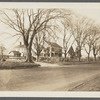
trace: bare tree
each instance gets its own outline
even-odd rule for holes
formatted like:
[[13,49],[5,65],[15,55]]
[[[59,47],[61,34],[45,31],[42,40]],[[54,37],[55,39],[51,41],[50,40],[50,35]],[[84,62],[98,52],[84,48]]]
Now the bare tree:
[[70,26],[71,28],[71,33],[73,36],[77,44],[77,55],[79,59],[80,62],[81,59],[81,53],[82,47],[83,47],[87,36],[88,36],[87,32],[89,27],[89,22],[91,21],[87,18],[82,16],[78,16],[74,15],[76,16],[72,16],[72,20],[70,21],[72,21]]
[[69,48],[71,47],[74,42],[74,40],[72,41],[71,42],[72,34],[69,33],[69,28],[70,18],[69,20],[65,21],[67,20],[62,21],[63,29],[63,43],[64,57],[66,62],[66,57],[68,53]]
[[93,32],[92,34],[92,38],[93,38],[92,40],[93,44],[92,42],[93,50],[94,59],[96,62],[96,57],[100,49],[100,30],[97,24],[96,27],[95,25],[92,31]]
[[93,46],[93,51],[94,59],[96,62],[96,57],[100,49],[100,45],[99,45],[96,43],[94,43]]
[[88,55],[88,61],[90,61],[90,54],[93,49],[93,37],[94,39],[93,33],[94,21],[91,20],[91,22],[89,26],[90,26],[88,29],[87,33],[88,35],[85,40],[85,42],[84,46],[85,50]]
[[35,53],[37,56],[37,61],[39,61],[39,58],[41,53],[44,48],[45,36],[45,34],[43,33],[39,33],[35,35],[33,43],[34,44],[34,48],[36,52]]
[[84,45],[85,49],[85,50],[88,55],[88,62],[90,57],[90,52],[93,51],[94,59],[96,62],[96,57],[100,49],[100,43],[99,45],[100,37],[100,32],[99,34],[100,30],[99,32],[99,27],[96,26],[99,26],[94,23],[92,23],[91,22],[90,27],[88,31],[88,35],[85,41],[85,47]]
[[[69,15],[69,11],[67,14],[62,13],[62,10],[52,9],[34,9],[36,10],[30,9],[12,9],[6,10],[8,9],[5,9],[1,10],[2,19],[1,20],[4,24],[8,25],[8,26],[13,29],[18,33],[14,35],[18,35],[20,34],[23,38],[24,43],[27,53],[26,58],[26,62],[32,62],[32,57],[31,50],[33,41],[36,34],[44,30],[48,31],[49,28],[50,30],[51,25],[50,25],[53,20],[57,20],[58,19],[67,16],[65,15]],[[15,16],[12,16],[13,15]]]
[[[58,37],[57,34],[55,33],[55,31],[57,32],[58,31],[59,32],[59,30],[57,25],[55,26],[54,25],[51,25],[51,28],[47,30],[44,30],[36,34],[33,41],[33,44],[34,44],[34,49],[35,49],[35,51],[34,52],[35,52],[35,54],[37,55],[37,61],[39,61],[39,58],[41,53],[43,50],[47,49],[45,48],[45,44],[46,42],[50,42],[50,41],[57,41]],[[53,27],[52,26],[53,26]],[[36,52],[35,51],[36,51]]]
[[93,36],[89,35],[86,39],[85,44],[86,42],[85,46],[84,44],[85,50],[88,55],[88,61],[90,61],[90,54],[92,50],[92,46],[93,42],[91,37]]

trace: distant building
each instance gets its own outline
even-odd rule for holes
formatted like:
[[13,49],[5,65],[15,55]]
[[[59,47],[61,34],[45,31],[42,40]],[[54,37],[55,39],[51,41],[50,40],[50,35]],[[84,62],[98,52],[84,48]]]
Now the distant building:
[[62,47],[56,43],[54,42],[49,42],[47,40],[44,48],[41,53],[41,56],[48,57],[62,57]]
[[10,51],[9,54],[9,56],[14,57],[20,57],[21,55],[22,54],[18,51]]
[[[47,42],[47,40],[40,55],[42,57],[62,57],[62,47],[61,46],[54,42]],[[20,44],[15,47],[14,50],[9,53],[9,55],[17,56],[21,55],[19,56],[26,56],[26,49],[24,45],[22,45],[21,41]],[[35,58],[36,54],[34,52],[33,48],[34,49],[33,47],[32,52],[32,54]]]
[[21,56],[26,56],[26,50],[24,45],[22,45],[21,41],[20,44],[15,47],[15,50],[20,52],[21,54]]

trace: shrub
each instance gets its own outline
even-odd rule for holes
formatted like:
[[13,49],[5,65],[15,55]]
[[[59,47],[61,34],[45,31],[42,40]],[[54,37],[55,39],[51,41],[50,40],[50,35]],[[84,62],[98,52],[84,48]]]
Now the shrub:
[[0,69],[15,69],[28,68],[32,68],[40,66],[41,65],[33,63],[19,62],[11,62],[5,61],[7,62],[0,62]]

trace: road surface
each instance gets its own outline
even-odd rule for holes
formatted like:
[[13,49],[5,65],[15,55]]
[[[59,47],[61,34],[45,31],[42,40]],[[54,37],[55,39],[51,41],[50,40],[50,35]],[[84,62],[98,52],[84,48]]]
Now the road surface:
[[[4,70],[0,70],[0,91],[68,91],[72,90],[73,91],[77,90],[81,90],[81,87],[74,89],[81,84],[82,84],[87,81],[92,80],[99,75],[100,75],[100,65],[99,63],[97,64],[92,64],[74,65],[70,65],[55,67],[42,67],[36,68],[22,69]],[[84,84],[85,89],[84,87],[83,90],[87,89],[86,88]],[[94,83],[96,82],[94,81],[93,81]],[[88,87],[90,86],[88,85],[87,85]],[[99,83],[98,81],[97,83]]]

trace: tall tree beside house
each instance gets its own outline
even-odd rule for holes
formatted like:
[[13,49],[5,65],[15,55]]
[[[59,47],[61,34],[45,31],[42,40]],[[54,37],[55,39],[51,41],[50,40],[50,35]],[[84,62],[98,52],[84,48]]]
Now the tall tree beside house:
[[61,22],[63,26],[63,43],[64,57],[64,58],[66,62],[66,57],[69,51],[68,52],[69,48],[70,46],[71,48],[70,44],[71,46],[74,42],[74,40],[71,40],[72,36],[73,35],[69,33],[69,28],[70,30],[69,26],[70,27],[69,23],[70,25],[70,18],[66,20],[65,19]]
[[33,45],[34,43],[34,48],[36,52],[35,53],[37,56],[37,61],[39,61],[39,58],[41,53],[44,48],[44,46],[45,38],[46,38],[44,33],[37,33],[34,38]]
[[[69,14],[69,10],[66,10],[66,13],[63,12],[63,9],[34,9],[36,10],[32,9],[3,9],[0,11],[1,17],[0,15],[1,19],[0,17],[1,22],[2,22],[7,25],[11,28],[17,32],[18,33],[13,35],[21,35],[23,39],[24,44],[27,52],[26,55],[26,62],[32,62],[32,58],[31,51],[34,38],[36,34],[44,30],[48,33],[50,32],[48,31],[53,29],[51,29],[51,25],[53,28],[53,26],[55,27],[56,26],[54,22],[54,21],[59,19],[60,18],[67,17]],[[53,25],[52,23],[53,21]]]
[[91,26],[88,32],[88,35],[85,42],[85,50],[88,55],[88,61],[90,61],[89,57],[90,59],[90,52],[93,51],[94,59],[96,62],[96,57],[100,50],[100,43],[99,45],[100,39],[100,30],[97,24],[93,23],[89,26]]
[[77,48],[78,46],[77,51],[77,55],[80,62],[81,60],[81,54],[82,56],[81,51],[83,47],[87,36],[88,36],[87,32],[90,26],[90,22],[91,20],[85,17],[76,15],[74,15],[73,14],[72,18],[71,22],[72,21],[70,25],[70,29],[71,27],[70,31],[74,38],[77,44]]
[[90,54],[93,49],[94,39],[94,34],[93,36],[94,31],[93,31],[95,23],[93,23],[95,22],[91,20],[90,27],[87,32],[89,33],[87,33],[88,35],[85,40],[84,48],[88,56],[88,61],[90,61]]
[[92,39],[93,43],[92,44],[93,50],[94,60],[96,61],[98,59],[96,59],[98,52],[99,54],[100,48],[100,28],[98,26],[97,24],[96,27],[95,25],[92,31],[93,32],[92,35]]

